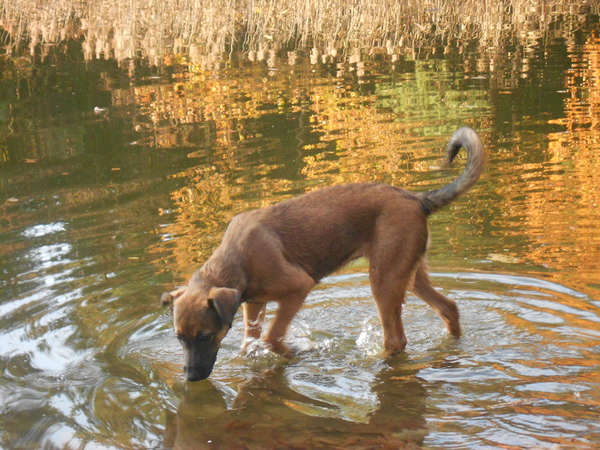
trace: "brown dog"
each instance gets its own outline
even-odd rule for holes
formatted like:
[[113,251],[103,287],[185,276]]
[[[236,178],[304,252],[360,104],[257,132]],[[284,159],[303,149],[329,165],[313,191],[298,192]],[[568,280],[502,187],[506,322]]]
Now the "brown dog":
[[383,330],[385,356],[404,350],[406,342],[401,316],[406,290],[410,290],[430,305],[443,320],[450,334],[460,336],[459,314],[455,302],[437,292],[430,283],[426,260],[428,241],[427,217],[469,189],[478,179],[483,169],[484,155],[481,143],[476,133],[469,128],[461,128],[452,136],[448,148],[448,161],[452,161],[462,146],[466,148],[468,158],[465,170],[455,181],[438,190],[422,193],[412,193],[386,184],[362,183],[328,187],[268,207],[239,214],[230,222],[220,245],[206,263],[192,275],[188,285],[162,296],[163,303],[172,304],[175,331],[183,347],[186,361],[185,370],[187,381],[206,379],[213,369],[220,343],[229,330],[237,309],[243,304],[246,338],[260,338],[266,302],[279,301],[279,307],[264,340],[271,350],[287,358],[294,356],[294,350],[284,342],[288,326],[311,290],[322,278],[360,256],[368,258],[370,265],[370,281]]

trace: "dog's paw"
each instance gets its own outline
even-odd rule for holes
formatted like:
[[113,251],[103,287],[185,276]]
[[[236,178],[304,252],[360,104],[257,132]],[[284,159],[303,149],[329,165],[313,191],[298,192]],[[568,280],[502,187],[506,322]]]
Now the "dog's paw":
[[299,353],[298,349],[294,347],[284,344],[284,346],[281,346],[277,349],[270,349],[274,352],[287,359],[294,359]]
[[247,357],[257,357],[266,353],[268,353],[268,351],[265,347],[260,339],[251,338],[247,338],[244,342],[241,349],[242,353]]
[[301,352],[300,350],[294,347],[287,345],[285,346],[287,347],[285,351],[286,352],[280,353],[284,358],[288,359],[292,359],[298,356]]
[[293,359],[299,353],[297,349],[287,344],[281,340],[266,340],[265,343],[267,348],[271,351],[287,359]]

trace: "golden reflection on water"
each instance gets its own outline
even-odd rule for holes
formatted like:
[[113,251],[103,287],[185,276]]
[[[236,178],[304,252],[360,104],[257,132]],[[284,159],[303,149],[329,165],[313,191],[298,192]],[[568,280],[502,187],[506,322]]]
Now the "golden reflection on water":
[[[431,185],[429,173],[442,163],[444,146],[451,133],[461,124],[470,123],[478,129],[485,125],[490,108],[484,90],[460,91],[457,85],[463,74],[454,74],[446,64],[418,63],[415,73],[384,81],[374,76],[364,78],[374,86],[363,95],[361,84],[351,84],[343,78],[329,78],[322,75],[288,69],[266,77],[262,72],[243,73],[243,77],[209,77],[203,73],[190,75],[189,81],[156,86],[146,86],[113,93],[113,102],[121,106],[142,105],[135,127],[146,136],[143,143],[161,148],[197,147],[205,138],[213,150],[199,149],[189,153],[187,157],[209,162],[173,176],[188,179],[188,185],[171,194],[177,209],[175,222],[162,228],[160,233],[177,236],[177,266],[189,268],[193,262],[207,258],[209,250],[214,248],[225,225],[237,212],[264,206],[302,192],[333,184],[374,180],[404,186]],[[253,122],[275,114],[295,114],[299,119],[287,123],[293,140],[281,155],[281,138],[267,137]],[[211,129],[198,132],[197,123],[211,123]],[[278,170],[293,171],[292,176],[276,176]],[[422,173],[422,182],[414,178]]]
[[571,67],[565,77],[565,88],[567,95],[564,104],[566,117],[550,121],[564,126],[567,132],[548,133],[547,162],[527,169],[532,179],[527,182],[528,194],[521,211],[515,211],[514,215],[523,217],[531,242],[528,248],[528,258],[541,265],[549,265],[558,272],[569,274],[562,279],[571,279],[570,274],[576,271],[575,285],[597,284],[600,271],[600,234],[597,227],[600,222],[600,184],[597,179],[600,168],[600,71],[600,38],[591,36],[585,44],[581,52],[570,51]]
[[[599,188],[596,178],[600,157],[597,115],[600,96],[598,38],[590,38],[580,53],[571,48],[572,65],[565,78],[564,118],[548,120],[548,124],[565,126],[568,132],[550,132],[545,137],[516,131],[510,152],[514,160],[506,159],[506,151],[483,131],[492,125],[493,98],[482,88],[461,89],[456,83],[471,76],[440,63],[418,62],[413,73],[390,77],[373,76],[366,65],[362,84],[350,84],[343,78],[329,78],[300,67],[271,73],[257,68],[241,77],[212,76],[207,72],[191,73],[184,81],[163,85],[138,87],[112,93],[115,105],[137,104],[142,106],[136,128],[145,137],[144,143],[160,148],[193,147],[203,143],[215,146],[208,165],[202,165],[175,176],[189,179],[189,185],[171,194],[178,209],[175,221],[160,232],[177,236],[176,266],[189,268],[206,257],[217,244],[226,222],[243,210],[264,206],[304,191],[338,183],[375,180],[423,191],[451,180],[451,173],[431,178],[441,164],[442,149],[453,130],[461,124],[470,124],[481,132],[492,158],[485,178],[500,199],[499,215],[491,220],[501,229],[495,232],[510,251],[502,256],[503,248],[490,250],[491,261],[524,261],[552,271],[554,277],[582,290],[596,283],[599,270]],[[289,123],[296,136],[289,154],[296,172],[294,178],[272,176],[282,167],[290,166],[290,159],[265,158],[259,147],[276,149],[280,142],[267,139],[253,121],[274,114],[285,114],[300,113],[298,121]],[[206,150],[191,151],[189,157],[207,160]],[[528,243],[512,250],[511,237],[523,239]],[[494,160],[500,149],[503,160]],[[363,90],[369,82],[375,87]]]

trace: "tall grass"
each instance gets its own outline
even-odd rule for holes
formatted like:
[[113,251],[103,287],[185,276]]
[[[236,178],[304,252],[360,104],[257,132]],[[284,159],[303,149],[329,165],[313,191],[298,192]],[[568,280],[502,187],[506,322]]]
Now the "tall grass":
[[306,50],[314,62],[352,54],[355,49],[386,53],[395,56],[413,52],[420,48],[455,40],[467,42],[474,40],[483,47],[495,47],[505,38],[536,39],[577,27],[600,11],[598,0],[271,0],[4,0],[0,7],[0,21],[6,52],[13,54],[23,51],[46,53],[53,46],[69,39],[81,40],[86,58],[113,58],[120,60],[143,56],[158,64],[164,55],[186,55],[193,62],[217,60],[234,51],[244,51],[251,59],[266,59],[271,55],[285,51]]

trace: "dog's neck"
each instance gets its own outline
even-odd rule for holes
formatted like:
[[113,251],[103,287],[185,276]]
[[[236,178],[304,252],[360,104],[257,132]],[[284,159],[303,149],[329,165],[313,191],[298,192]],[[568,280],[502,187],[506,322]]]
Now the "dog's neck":
[[199,282],[207,287],[224,287],[237,290],[243,294],[248,284],[246,275],[243,270],[238,260],[228,256],[223,252],[220,257],[214,258],[218,251],[198,270],[193,278],[195,282]]

